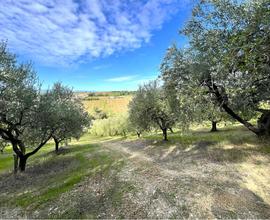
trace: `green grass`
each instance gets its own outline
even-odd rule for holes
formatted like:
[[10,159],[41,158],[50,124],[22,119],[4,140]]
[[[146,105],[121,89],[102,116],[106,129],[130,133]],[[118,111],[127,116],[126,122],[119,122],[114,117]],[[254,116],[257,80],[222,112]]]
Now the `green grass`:
[[[85,152],[89,151],[89,149],[88,145],[91,144],[91,145],[111,140],[119,140],[124,138],[119,136],[113,137],[98,137],[94,136],[89,133],[87,133],[79,140],[73,140],[69,143],[68,144],[72,151],[77,151],[81,152],[85,151]],[[11,172],[13,169],[13,151],[10,145],[6,147],[3,154],[0,153],[0,173]],[[41,161],[45,159],[47,160],[52,156],[55,154],[52,154],[48,156],[47,153],[55,151],[54,150],[54,144],[51,140],[34,155],[28,159],[27,167],[37,163],[36,162],[41,160]],[[28,151],[34,150],[30,148]]]
[[[75,184],[79,183],[85,176],[89,176],[94,175],[98,172],[107,173],[108,169],[113,162],[112,158],[105,154],[97,154],[92,157],[89,161],[84,157],[82,153],[79,153],[75,156],[78,162],[79,160],[79,165],[68,171],[50,180],[51,184],[46,183],[53,186],[46,188],[46,190],[38,189],[38,193],[34,195],[31,193],[27,193],[22,195],[15,200],[15,204],[24,207],[30,206],[31,204],[32,208],[34,203],[35,205],[34,209],[43,204],[56,198],[63,193],[73,188]],[[100,169],[95,169],[98,167]]]
[[10,169],[11,169],[12,165],[13,167],[13,161],[12,156],[11,154],[7,154],[5,155],[1,155],[0,171],[0,173],[2,173]]
[[[167,146],[169,146],[173,143],[180,143],[183,145],[189,145],[195,143],[204,141],[215,142],[230,143],[234,144],[253,143],[258,143],[258,138],[253,134],[252,133],[241,126],[230,126],[221,129],[220,128],[218,132],[209,132],[209,128],[202,128],[194,130],[183,132],[178,131],[174,133],[168,133],[168,136],[169,142],[167,142]],[[162,136],[161,132],[156,134],[146,134],[144,137],[145,139],[153,141],[157,141],[156,144],[159,145],[161,140],[162,142]]]
[[[10,207],[18,206],[28,210],[35,210],[47,203],[59,198],[62,194],[71,190],[78,183],[82,181],[86,177],[94,176],[100,172],[104,175],[108,174],[111,168],[118,169],[123,165],[123,161],[118,159],[118,155],[109,154],[108,152],[104,152],[96,142],[106,141],[109,138],[103,138],[91,137],[87,134],[79,141],[72,141],[70,146],[66,147],[64,151],[59,154],[55,154],[53,143],[50,143],[43,147],[39,152],[29,159],[26,172],[21,178],[21,174],[18,174],[20,185],[18,191],[12,192],[12,187],[9,189],[10,193],[6,197],[1,199],[0,205],[8,204]],[[12,171],[13,163],[13,157],[10,150],[6,149],[7,151],[2,155],[0,155],[0,171],[3,173],[7,173]],[[64,167],[54,173],[53,169],[58,166],[63,166],[60,164],[64,164]],[[27,186],[26,178],[31,178],[31,187]],[[9,174],[8,178],[12,181],[17,181],[12,178],[13,174]],[[37,170],[37,174],[31,174],[33,170]],[[43,178],[43,182],[39,180]],[[41,173],[39,175],[39,168]],[[46,172],[43,175],[42,172]]]

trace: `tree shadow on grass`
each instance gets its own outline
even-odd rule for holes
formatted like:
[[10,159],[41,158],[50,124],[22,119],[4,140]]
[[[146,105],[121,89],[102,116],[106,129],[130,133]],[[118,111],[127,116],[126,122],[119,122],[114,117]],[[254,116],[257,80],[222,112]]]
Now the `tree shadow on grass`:
[[213,203],[211,209],[212,212],[217,219],[270,219],[270,208],[269,204],[266,204],[262,198],[253,192],[248,189],[237,186],[233,188],[228,187],[224,187],[215,189],[213,195]]
[[0,193],[1,197],[15,195],[18,193],[27,192],[31,192],[43,187],[43,186],[48,187],[48,184],[53,183],[53,180],[57,178],[60,175],[75,169],[79,166],[79,161],[74,157],[55,157],[40,163],[36,164],[33,166],[28,166],[24,173],[18,173],[15,175],[12,173],[8,173],[0,175]]
[[[206,131],[192,131],[191,133],[183,134],[177,134],[169,138],[170,141],[164,142],[152,139],[148,139],[148,143],[153,146],[152,151],[147,153],[153,156],[156,160],[166,162],[179,159],[195,158],[196,159],[208,159],[213,162],[221,162],[238,163],[249,159],[250,155],[258,154],[265,155],[270,154],[270,142],[266,139],[261,139],[256,136],[242,127],[230,128],[226,130],[215,133],[213,133]],[[148,146],[144,145],[141,149],[145,150]]]
[[100,145],[94,144],[79,144],[75,145],[71,145],[63,146],[59,147],[58,153],[54,150],[41,154],[37,155],[36,158],[40,159],[48,157],[55,157],[61,155],[69,155],[71,156],[77,154],[77,153],[90,152],[94,151]]

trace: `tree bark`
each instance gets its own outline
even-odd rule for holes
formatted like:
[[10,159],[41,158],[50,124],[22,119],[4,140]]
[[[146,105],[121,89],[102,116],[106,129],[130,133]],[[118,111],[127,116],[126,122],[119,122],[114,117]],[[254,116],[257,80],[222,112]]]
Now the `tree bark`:
[[254,133],[259,136],[261,135],[261,133],[260,129],[257,128],[250,123],[243,119],[238,115],[230,108],[225,104],[223,105],[222,106],[222,107],[225,111],[226,112],[232,117],[239,122],[245,126],[246,128]]
[[257,121],[257,125],[261,132],[262,137],[263,136],[268,136],[269,138],[270,134],[270,110],[260,109],[257,110],[262,113],[262,114],[258,120]]
[[28,157],[24,156],[20,156],[19,161],[19,168],[20,172],[24,172],[26,167],[26,164]]
[[218,131],[217,128],[217,122],[216,121],[212,121],[212,125],[211,132],[217,132]]
[[173,129],[170,127],[169,129],[171,133],[174,133]]
[[163,139],[164,141],[168,141],[167,134],[167,128],[163,128],[165,129],[162,129],[163,133]]
[[16,174],[18,170],[18,158],[17,154],[14,153],[13,155],[14,161],[14,174]]
[[231,116],[233,118],[242,124],[248,129],[254,133],[259,136],[261,136],[261,130],[257,128],[250,123],[243,119],[238,115],[228,106],[226,98],[221,94],[219,90],[217,85],[210,79],[208,79],[205,83],[211,93],[213,93],[216,97],[217,102],[218,102],[225,112]]
[[59,150],[59,144],[60,142],[55,138],[53,138],[55,143],[55,152],[58,152]]
[[[26,149],[24,143],[17,137],[19,136],[14,136],[14,135],[11,130],[0,128],[0,134],[3,139],[10,142],[12,145],[12,149],[19,159],[19,169],[21,172],[25,171],[27,159],[31,156],[38,152],[47,142],[52,136],[54,130],[52,130],[50,135],[46,138],[32,151],[28,153],[26,153]],[[17,161],[16,164],[14,159],[14,161],[14,168],[15,168]]]

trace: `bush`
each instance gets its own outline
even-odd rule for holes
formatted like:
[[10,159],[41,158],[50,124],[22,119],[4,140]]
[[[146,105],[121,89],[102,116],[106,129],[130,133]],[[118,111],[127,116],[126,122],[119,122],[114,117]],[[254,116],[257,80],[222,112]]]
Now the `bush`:
[[119,116],[102,119],[95,120],[92,127],[90,131],[91,133],[92,134],[98,136],[117,136],[121,135],[122,136],[126,136],[130,131],[131,133],[131,128],[130,124],[128,120],[128,116],[126,115],[119,115]]
[[92,117],[93,115],[94,120],[103,119],[107,119],[108,117],[107,113],[103,111],[103,110],[96,107],[95,107],[94,111]]

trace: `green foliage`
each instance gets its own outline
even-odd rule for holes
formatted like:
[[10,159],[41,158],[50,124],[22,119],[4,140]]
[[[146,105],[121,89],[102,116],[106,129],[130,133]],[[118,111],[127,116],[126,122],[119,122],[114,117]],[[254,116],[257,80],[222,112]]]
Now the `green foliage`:
[[192,19],[183,31],[190,39],[191,48],[201,55],[200,62],[208,63],[211,69],[211,79],[224,87],[230,99],[237,100],[238,104],[247,108],[257,105],[258,102],[269,100],[269,55],[270,55],[269,36],[270,32],[269,27],[270,23],[269,18],[270,13],[269,6],[269,1],[244,1],[240,3],[235,1],[225,0],[213,1],[202,1],[194,10]]
[[149,83],[139,87],[139,88],[129,105],[129,116],[131,124],[137,131],[151,130],[149,129],[153,128],[157,128],[163,130],[164,139],[167,140],[167,129],[171,128],[176,122],[176,117],[174,113],[171,109],[168,103],[163,89],[159,86],[157,80]]
[[82,104],[79,100],[75,98],[72,90],[64,86],[59,83],[55,83],[52,89],[47,91],[47,93],[43,96],[47,96],[53,108],[53,113],[51,119],[48,123],[53,129],[53,134],[52,136],[56,142],[66,141],[72,138],[78,139],[87,129],[90,125],[91,119],[87,112],[85,112]]
[[40,93],[40,86],[36,78],[35,73],[30,64],[18,64],[15,56],[8,51],[4,42],[0,46],[0,123],[0,136],[6,141],[10,142],[13,146],[14,150],[18,156],[24,156],[26,153],[26,149],[32,146],[36,146],[36,149],[28,154],[29,156],[42,147],[50,138],[52,131],[48,124],[48,122],[52,115],[52,107],[48,99]]
[[90,130],[91,134],[98,136],[125,136],[130,132],[132,131],[130,124],[128,120],[128,116],[126,114],[124,115],[120,115],[115,117],[111,117],[106,119],[98,119],[93,122],[93,125]]
[[[221,109],[235,119],[244,125],[250,130],[259,135],[269,132],[270,128],[270,119],[267,115],[267,111],[262,111],[264,120],[263,125],[258,128],[247,122],[251,117],[257,116],[256,112],[262,102],[268,102],[270,98],[270,79],[269,75],[270,65],[269,61],[270,53],[270,21],[269,17],[270,13],[269,1],[243,1],[219,0],[208,0],[204,1],[200,1],[193,11],[192,18],[181,32],[189,38],[189,48],[185,50],[179,50],[175,45],[169,49],[161,67],[162,77],[165,82],[165,88],[169,88],[169,91],[176,91],[181,102],[185,106],[191,106],[195,111],[191,111],[186,115],[191,115],[197,121],[195,115],[201,116],[196,111],[198,109],[203,109],[197,105],[201,102],[203,107],[210,110],[209,106],[215,105],[217,110]],[[214,115],[218,114],[221,112],[215,111]],[[207,109],[206,113],[210,113]]]
[[52,138],[62,140],[67,139],[72,137],[79,138],[84,130],[90,123],[88,115],[84,112],[82,104],[74,99],[72,91],[58,83],[54,85],[53,89],[43,94],[40,90],[40,85],[37,80],[36,75],[30,64],[18,64],[16,57],[7,50],[5,42],[0,44],[0,130],[1,144],[9,142],[19,159],[19,167],[21,171],[25,171],[26,162],[28,158],[36,153]]
[[4,149],[7,147],[8,143],[8,142],[0,137],[0,152],[3,153]]
[[176,45],[174,45],[168,49],[160,68],[161,74],[160,76],[164,83],[163,86],[167,99],[171,109],[176,113],[178,117],[179,127],[185,130],[193,123],[202,123],[205,121],[213,121],[218,122],[224,120],[229,120],[225,113],[216,102],[212,94],[208,92],[203,88],[199,86],[200,83],[196,75],[194,75],[195,70],[196,66],[195,63],[191,62],[192,58],[192,54],[188,51],[181,50],[176,47]]

